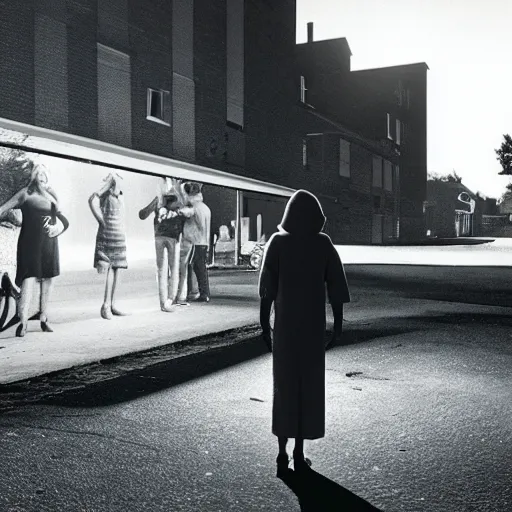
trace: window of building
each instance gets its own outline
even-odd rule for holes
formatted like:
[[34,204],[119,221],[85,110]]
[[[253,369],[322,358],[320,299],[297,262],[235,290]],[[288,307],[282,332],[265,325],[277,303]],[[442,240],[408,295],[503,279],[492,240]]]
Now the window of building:
[[302,159],[303,167],[306,168],[308,164],[308,148],[307,139],[303,139],[302,142]]
[[408,88],[406,91],[406,101],[407,107],[409,110],[410,106],[410,91]]
[[392,124],[391,114],[388,113],[387,116],[387,138],[393,140],[393,137],[391,131],[391,122]]
[[378,188],[382,188],[382,158],[374,156],[373,159],[373,167],[372,171],[373,176],[372,181],[372,186]]
[[165,99],[169,92],[167,91],[159,90],[148,88],[147,93],[147,119],[152,121],[161,123],[167,125],[169,125],[165,118],[165,110],[164,105]]
[[301,76],[300,79],[300,100],[302,103],[306,103],[306,97],[307,99],[306,91],[307,93],[306,81],[305,76]]
[[392,192],[393,190],[393,167],[390,161],[384,161],[383,176],[383,183],[384,187],[383,188],[387,191]]
[[399,146],[401,143],[401,123],[399,119],[396,119],[396,142]]

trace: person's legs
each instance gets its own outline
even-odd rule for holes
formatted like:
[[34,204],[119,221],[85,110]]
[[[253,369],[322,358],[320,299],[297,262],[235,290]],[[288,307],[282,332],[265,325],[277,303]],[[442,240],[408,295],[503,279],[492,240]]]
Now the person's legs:
[[186,303],[187,299],[187,291],[189,290],[188,285],[190,277],[189,273],[190,269],[190,259],[192,254],[193,244],[189,241],[182,238],[180,250],[179,267],[179,283],[177,297],[177,302],[182,304]]
[[159,297],[161,311],[172,312],[171,306],[173,305],[168,301],[168,280],[169,266],[167,261],[168,259],[168,254],[166,254],[166,245],[164,237],[155,237],[155,247],[157,270],[157,278]]
[[112,319],[111,302],[111,281],[110,277],[111,271],[110,265],[106,271],[105,285],[104,298],[103,304],[101,308],[101,314],[102,318],[107,319]]
[[113,315],[118,316],[125,316],[125,313],[121,312],[115,305],[116,297],[115,295],[116,293],[118,281],[118,275],[119,269],[117,268],[113,268],[113,278],[111,294],[111,310]]
[[166,243],[168,258],[169,273],[168,276],[168,299],[174,302],[176,302],[178,291],[180,275],[179,273],[180,267],[180,241],[170,237],[166,239]]
[[36,278],[31,277],[23,280],[21,287],[21,297],[18,306],[18,315],[20,319],[20,324],[16,331],[16,335],[20,337],[24,336],[27,330],[28,314],[32,296],[33,286]]
[[209,301],[210,295],[208,272],[206,265],[207,249],[209,248],[205,245],[194,245],[194,258],[193,265],[194,271],[197,277],[198,284],[200,296],[198,300],[203,301]]
[[295,471],[301,472],[308,469],[311,465],[311,460],[305,457],[304,450],[304,438],[296,438],[293,453],[294,467]]
[[279,456],[287,456],[286,445],[287,447],[288,438],[286,437],[278,437],[279,452]]
[[192,245],[191,255],[189,259],[189,263],[187,271],[188,272],[187,277],[188,292],[188,296],[189,300],[196,300],[200,296],[198,286],[197,277],[194,270],[193,263],[195,251],[194,250],[194,246]]
[[276,459],[277,469],[277,477],[282,477],[288,469],[289,462],[289,458],[286,449],[288,438],[279,436],[278,439],[279,451],[278,455]]
[[295,444],[293,452],[293,456],[294,460],[303,460],[304,458],[304,440],[301,438],[296,438],[295,440]]
[[193,265],[189,265],[188,268],[188,294],[190,298],[194,299],[199,297],[199,292],[197,278],[193,269]]
[[40,307],[39,305],[41,329],[45,332],[53,332],[53,330],[50,326],[48,322],[48,306],[51,293],[53,285],[53,281],[52,277],[47,279],[42,279],[40,283]]

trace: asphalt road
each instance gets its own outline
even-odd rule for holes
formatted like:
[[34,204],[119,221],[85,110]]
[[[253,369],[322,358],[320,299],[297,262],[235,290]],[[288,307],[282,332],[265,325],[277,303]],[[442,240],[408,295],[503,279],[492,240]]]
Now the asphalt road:
[[[281,480],[275,477],[276,440],[270,432],[272,386],[271,358],[257,341],[229,350],[173,361],[83,387],[77,379],[76,390],[46,398],[44,402],[23,407],[0,415],[0,510],[11,511],[296,511],[322,511],[327,500],[339,511],[380,510],[402,512],[501,512],[512,510],[512,403],[511,398],[512,378],[511,309],[434,301],[414,302],[410,295],[431,292],[454,299],[450,284],[466,277],[447,272],[444,279],[426,267],[432,278],[394,290],[393,280],[414,282],[414,276],[386,266],[386,274],[356,276],[355,268],[346,270],[359,300],[373,303],[376,309],[388,307],[392,297],[395,315],[363,322],[352,321],[346,325],[343,344],[332,349],[326,355],[326,437],[305,446],[315,471],[301,477],[291,470]],[[488,301],[484,275],[479,292],[474,289],[474,300]]]

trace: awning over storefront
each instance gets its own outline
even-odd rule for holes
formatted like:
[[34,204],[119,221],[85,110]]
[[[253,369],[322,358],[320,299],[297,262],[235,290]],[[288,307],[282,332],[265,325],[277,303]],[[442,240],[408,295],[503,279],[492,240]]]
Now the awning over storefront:
[[[149,174],[167,176],[207,183],[230,188],[280,196],[289,197],[294,193],[293,189],[245,177],[235,175],[214,169],[134,150],[79,136],[51,130],[6,119],[0,117],[0,146],[10,146],[50,156],[71,159],[99,165]],[[11,131],[28,136],[22,141],[16,139]]]

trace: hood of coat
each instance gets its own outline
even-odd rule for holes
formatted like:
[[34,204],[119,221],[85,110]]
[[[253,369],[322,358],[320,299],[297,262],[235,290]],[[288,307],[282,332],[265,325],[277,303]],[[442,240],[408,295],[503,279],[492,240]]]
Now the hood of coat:
[[281,224],[277,227],[291,234],[302,235],[308,235],[320,233],[324,227],[326,219],[321,206],[315,195],[305,190],[298,190],[292,196],[287,203]]

